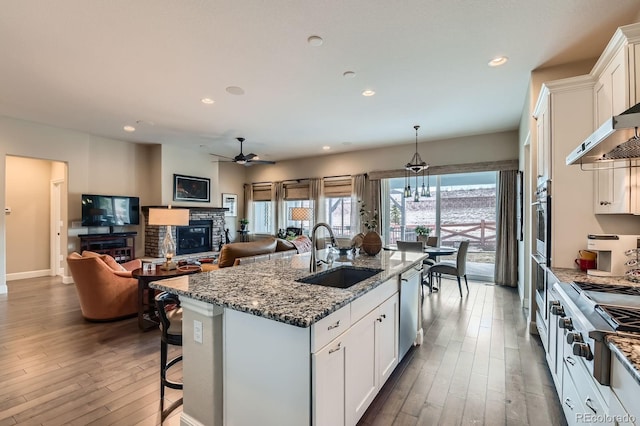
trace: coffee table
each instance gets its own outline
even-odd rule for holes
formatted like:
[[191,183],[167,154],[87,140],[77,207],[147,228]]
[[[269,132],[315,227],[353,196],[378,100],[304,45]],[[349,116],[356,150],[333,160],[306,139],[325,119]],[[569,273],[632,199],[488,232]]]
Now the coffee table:
[[[149,283],[158,280],[201,272],[201,268],[196,265],[190,265],[180,266],[176,269],[172,270],[164,270],[160,269],[160,264],[151,269],[139,268],[132,271],[132,277],[138,279],[138,325],[141,331],[147,331],[158,327],[159,321],[155,306],[155,291],[149,287]],[[145,289],[147,294],[145,299]]]

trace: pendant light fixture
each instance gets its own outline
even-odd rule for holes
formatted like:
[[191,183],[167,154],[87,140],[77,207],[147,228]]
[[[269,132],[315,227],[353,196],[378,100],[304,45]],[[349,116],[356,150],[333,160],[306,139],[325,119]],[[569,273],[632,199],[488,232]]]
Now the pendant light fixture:
[[[415,152],[410,162],[405,165],[405,184],[404,197],[409,199],[413,194],[413,201],[418,202],[421,196],[426,197],[429,191],[425,188],[424,181],[424,173],[429,167],[427,163],[422,160],[418,151],[418,133],[419,125],[415,125],[414,128],[416,133],[415,146]],[[409,171],[415,173],[415,192],[412,194],[410,183]],[[421,190],[419,190],[418,181],[418,174],[422,171],[423,181]]]

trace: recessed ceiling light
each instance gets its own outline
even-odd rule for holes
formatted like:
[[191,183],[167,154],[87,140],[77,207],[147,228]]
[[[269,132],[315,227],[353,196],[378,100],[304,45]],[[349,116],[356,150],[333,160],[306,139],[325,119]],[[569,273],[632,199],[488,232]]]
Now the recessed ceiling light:
[[330,146],[326,146],[326,145],[321,148],[324,150],[330,150],[331,147]]
[[508,57],[504,56],[499,56],[497,57],[496,57],[490,61],[489,61],[488,65],[492,67],[496,67],[504,64],[508,61]]
[[309,37],[308,38],[307,40],[310,45],[315,47],[320,46],[323,44],[323,39],[319,36],[314,35]]
[[204,105],[205,104],[209,105],[214,104],[215,101],[213,99],[205,97],[206,98],[202,98],[201,101]]
[[364,90],[362,93],[363,96],[369,97],[375,95],[375,91],[371,90]]
[[245,93],[244,90],[240,87],[234,86],[230,86],[225,89],[229,94],[238,95],[242,95]]
[[133,126],[129,125],[125,125],[123,128],[124,131],[129,132],[133,132],[137,129]]
[[355,72],[351,71],[346,71],[343,73],[343,77],[346,78],[354,78],[356,74]]

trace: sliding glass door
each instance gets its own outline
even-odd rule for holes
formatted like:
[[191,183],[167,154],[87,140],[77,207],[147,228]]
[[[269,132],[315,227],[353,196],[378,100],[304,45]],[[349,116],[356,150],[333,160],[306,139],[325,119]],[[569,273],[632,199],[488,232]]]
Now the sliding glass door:
[[[403,194],[405,185],[405,178],[395,178],[384,180],[383,186],[384,233],[383,237],[388,244],[393,244],[398,240],[416,241],[416,227],[421,226],[430,228],[430,235],[438,237],[438,245],[455,247],[463,240],[470,240],[470,246],[467,261],[467,271],[470,278],[492,281],[495,261],[496,192],[497,172],[479,172],[431,176],[428,181],[430,197],[420,197],[419,201],[414,201],[413,197],[405,198]],[[450,260],[456,260],[453,255]]]

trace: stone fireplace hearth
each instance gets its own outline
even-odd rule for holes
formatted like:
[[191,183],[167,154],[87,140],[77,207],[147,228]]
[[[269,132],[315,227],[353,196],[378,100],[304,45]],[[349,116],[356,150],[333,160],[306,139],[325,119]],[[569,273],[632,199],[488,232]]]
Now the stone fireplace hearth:
[[[173,206],[176,208],[189,208],[189,219],[191,224],[198,225],[205,223],[210,224],[210,238],[211,250],[205,253],[219,252],[219,248],[224,240],[224,235],[225,219],[224,212],[229,210],[225,208],[205,207],[187,207]],[[165,206],[143,206],[142,211],[144,216],[145,226],[145,257],[162,258],[162,242],[165,236],[166,230],[166,226],[154,226],[148,224],[148,216],[149,208],[154,207],[167,207]],[[171,228],[173,237],[178,246],[177,231],[175,226]],[[192,252],[182,254],[198,254]]]

